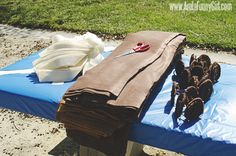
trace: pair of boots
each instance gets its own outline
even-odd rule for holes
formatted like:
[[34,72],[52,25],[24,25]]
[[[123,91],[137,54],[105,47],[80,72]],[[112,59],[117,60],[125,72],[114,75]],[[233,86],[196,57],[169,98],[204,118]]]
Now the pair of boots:
[[176,104],[175,115],[177,118],[180,117],[183,111],[184,107],[186,107],[184,113],[186,120],[191,121],[199,118],[199,116],[203,113],[204,109],[204,104],[210,97],[213,91],[213,84],[216,83],[219,78],[221,73],[221,69],[219,64],[215,62],[211,64],[211,59],[206,55],[202,55],[197,58],[193,53],[190,59],[189,67],[185,67],[184,63],[180,59],[176,63],[175,68],[177,79],[177,81],[174,81],[173,84],[171,94],[171,100],[173,104],[175,97],[178,93],[179,97],[177,99]]

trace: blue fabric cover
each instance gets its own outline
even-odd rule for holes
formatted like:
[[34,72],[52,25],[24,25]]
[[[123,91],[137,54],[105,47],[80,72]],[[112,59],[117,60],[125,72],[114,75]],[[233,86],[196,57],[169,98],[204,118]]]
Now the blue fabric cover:
[[[56,110],[58,106],[58,103],[66,90],[71,86],[73,82],[68,82],[61,85],[53,85],[50,83],[39,83],[37,76],[34,72],[33,74],[14,74],[4,75],[0,76],[0,107],[8,108],[14,110],[35,115],[38,116],[53,120],[55,120]],[[17,62],[2,69],[7,71],[10,70],[19,70],[32,68],[32,62],[38,58],[39,58],[39,51]]]
[[[170,93],[172,85],[172,79],[173,71],[170,71],[166,78],[154,89],[143,110],[138,121],[132,124],[130,135],[130,140],[149,145],[178,152],[189,155],[236,155],[236,98],[235,94],[236,90],[236,66],[231,65],[221,64],[222,71],[222,75],[219,80],[214,86],[214,91],[209,101],[205,104],[204,113],[198,121],[190,122],[186,122],[182,115],[179,120],[173,116],[174,108],[170,103]],[[39,83],[36,74],[14,74],[12,75],[4,75],[0,76],[0,107],[7,108],[18,111],[31,114],[53,120],[55,120],[55,113],[58,106],[58,103],[66,90],[75,81],[65,83],[62,85],[53,85],[50,83]],[[37,52],[26,58],[2,69],[3,70],[19,70],[32,68],[32,62],[39,57]],[[186,62],[190,59],[187,57],[182,58]],[[105,56],[109,55],[109,51],[102,54]]]

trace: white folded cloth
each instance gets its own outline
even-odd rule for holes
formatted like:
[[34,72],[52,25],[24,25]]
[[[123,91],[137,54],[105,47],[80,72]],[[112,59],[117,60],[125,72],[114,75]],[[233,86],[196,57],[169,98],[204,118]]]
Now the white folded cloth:
[[33,67],[38,77],[40,82],[63,82],[72,80],[82,71],[83,75],[88,70],[95,66],[99,63],[105,58],[100,54],[104,49],[104,45],[101,39],[94,34],[88,32],[81,36],[76,36],[72,38],[68,38],[64,36],[60,35],[56,35],[53,39],[52,45],[47,48],[39,54],[41,57],[33,62]]

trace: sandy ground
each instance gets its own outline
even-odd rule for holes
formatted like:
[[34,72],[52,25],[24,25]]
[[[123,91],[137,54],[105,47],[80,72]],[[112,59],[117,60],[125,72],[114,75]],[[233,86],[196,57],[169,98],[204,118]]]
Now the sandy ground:
[[[5,109],[0,109],[0,155],[17,155],[28,156],[36,155],[40,156],[47,155],[72,155],[74,156],[79,155],[79,149],[77,144],[73,142],[69,139],[65,139],[66,135],[65,130],[62,124],[37,117]],[[3,67],[23,58],[36,51],[44,47],[47,47],[51,42],[51,37],[56,34],[75,35],[74,33],[62,32],[55,32],[40,30],[21,29],[10,26],[0,24],[0,67]],[[222,62],[222,60],[229,63],[234,64],[236,56],[228,53],[223,52],[217,53],[207,52],[211,56],[214,60]],[[149,146],[145,146],[143,155],[165,155],[169,156],[182,155],[173,152],[157,149]],[[189,49],[186,49],[186,54],[189,55],[193,53],[199,55],[202,53],[206,53],[206,51]],[[114,46],[118,45],[122,41],[106,41],[106,45],[110,46]]]

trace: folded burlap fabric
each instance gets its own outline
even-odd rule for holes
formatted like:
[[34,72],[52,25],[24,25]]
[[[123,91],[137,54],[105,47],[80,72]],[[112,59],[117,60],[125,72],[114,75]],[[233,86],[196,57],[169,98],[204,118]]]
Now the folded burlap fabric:
[[[114,138],[116,133],[123,133],[124,138],[120,137],[120,143],[122,143],[122,148],[125,145],[123,139],[127,139],[127,131],[123,132],[118,132],[123,129],[127,129],[129,128],[124,128],[137,118],[154,85],[160,80],[176,55],[181,53],[185,37],[183,34],[176,33],[148,31],[141,32],[130,34],[126,37],[123,43],[119,46],[102,62],[77,80],[67,91],[64,95],[57,113],[57,119],[65,124],[65,126],[70,133],[72,130],[74,135],[76,130],[78,134],[92,138],[91,147],[96,141],[106,140],[106,138]],[[136,53],[116,58],[119,55],[132,49],[139,41],[149,45],[151,47],[146,52],[140,53]],[[109,150],[102,148],[96,148],[110,155],[111,148]],[[88,140],[84,139],[86,141],[86,145],[89,146]],[[83,144],[83,138],[79,142]]]

